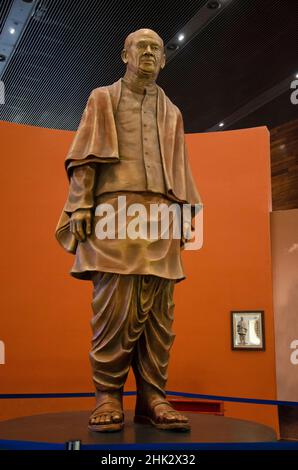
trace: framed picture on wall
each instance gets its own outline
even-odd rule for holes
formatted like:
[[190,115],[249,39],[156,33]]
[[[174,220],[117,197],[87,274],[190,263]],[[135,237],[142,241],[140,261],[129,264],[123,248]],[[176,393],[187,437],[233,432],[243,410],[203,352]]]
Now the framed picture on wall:
[[232,347],[233,350],[247,350],[245,351],[254,350],[265,350],[264,314],[264,311],[231,311],[231,325]]

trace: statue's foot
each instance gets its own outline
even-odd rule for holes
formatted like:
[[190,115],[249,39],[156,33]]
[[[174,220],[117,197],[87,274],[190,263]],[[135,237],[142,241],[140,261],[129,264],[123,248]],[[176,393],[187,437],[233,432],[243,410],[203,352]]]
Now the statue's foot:
[[142,400],[137,401],[134,420],[137,423],[150,423],[158,429],[186,432],[190,430],[190,426],[187,417],[175,410],[169,402],[164,397],[145,400],[143,396]]
[[91,415],[89,419],[89,423],[88,427],[91,431],[100,432],[114,432],[119,431],[123,428],[124,424],[124,415],[122,405],[122,400],[120,392],[97,392],[97,402],[96,406]]

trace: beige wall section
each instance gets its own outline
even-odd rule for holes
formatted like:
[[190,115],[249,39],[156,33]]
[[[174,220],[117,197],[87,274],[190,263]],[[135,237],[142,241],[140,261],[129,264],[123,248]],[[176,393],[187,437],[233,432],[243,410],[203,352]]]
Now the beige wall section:
[[298,401],[298,209],[278,211],[271,212],[271,221],[272,258],[275,325],[276,353],[277,395],[278,400],[291,401]]

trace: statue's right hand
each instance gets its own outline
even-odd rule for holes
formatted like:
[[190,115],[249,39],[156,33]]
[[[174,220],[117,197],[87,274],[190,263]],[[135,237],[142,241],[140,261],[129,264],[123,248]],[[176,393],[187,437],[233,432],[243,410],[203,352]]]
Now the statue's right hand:
[[75,237],[77,241],[85,241],[86,237],[91,234],[91,221],[92,217],[90,209],[79,209],[72,213],[70,221],[70,231]]

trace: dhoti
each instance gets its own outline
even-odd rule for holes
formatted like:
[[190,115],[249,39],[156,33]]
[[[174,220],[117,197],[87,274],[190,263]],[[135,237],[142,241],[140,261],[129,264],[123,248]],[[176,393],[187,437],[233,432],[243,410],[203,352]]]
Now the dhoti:
[[174,308],[173,295],[175,280],[167,279],[152,275],[127,275],[104,272],[98,272],[92,278],[94,289],[92,307],[94,314],[91,324],[93,330],[92,347],[90,354],[94,383],[97,390],[104,391],[119,389],[123,387],[129,371],[132,365],[137,384],[145,380],[163,394],[166,382],[169,357],[169,352],[175,337],[172,332],[173,312]]

